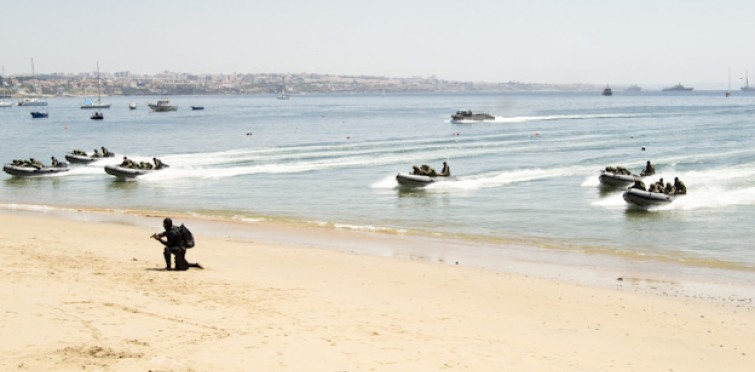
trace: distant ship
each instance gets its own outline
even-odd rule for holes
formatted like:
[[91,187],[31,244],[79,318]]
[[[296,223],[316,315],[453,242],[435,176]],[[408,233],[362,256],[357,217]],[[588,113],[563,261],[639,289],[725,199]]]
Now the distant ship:
[[612,96],[612,90],[611,88],[607,86],[602,92],[601,94],[604,96]]
[[689,87],[684,87],[683,85],[679,84],[676,85],[672,87],[662,89],[663,92],[684,91],[691,91],[695,88]]
[[755,91],[755,87],[753,87],[749,86],[749,82],[748,77],[746,72],[745,81],[745,85],[739,89],[743,90],[741,91],[747,91],[745,92],[751,91]]
[[625,91],[630,92],[638,92],[642,90],[642,88],[634,84],[631,85],[625,89]]

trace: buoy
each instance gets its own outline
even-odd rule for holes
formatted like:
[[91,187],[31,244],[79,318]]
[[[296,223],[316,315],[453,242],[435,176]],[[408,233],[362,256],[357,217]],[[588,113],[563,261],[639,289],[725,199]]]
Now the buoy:
[[642,150],[643,151],[647,150],[646,149],[643,145]]

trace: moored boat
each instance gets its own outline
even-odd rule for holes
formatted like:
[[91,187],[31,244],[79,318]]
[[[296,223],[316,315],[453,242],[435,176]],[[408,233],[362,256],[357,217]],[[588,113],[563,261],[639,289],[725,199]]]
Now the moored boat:
[[39,112],[35,111],[30,113],[33,119],[34,118],[47,118],[48,116],[48,112]]
[[456,112],[456,113],[452,115],[452,122],[472,121],[476,121],[493,120],[496,118],[494,116],[486,113],[474,113],[470,110],[461,110]]
[[2,170],[7,173],[14,176],[29,177],[49,175],[65,172],[70,170],[65,162],[61,162],[59,165],[54,167],[50,166],[44,166],[40,168],[35,167],[28,165],[23,165],[5,164]]
[[4,101],[5,100],[0,100],[0,107],[10,107],[14,104],[12,102]]
[[171,105],[169,100],[165,98],[161,98],[160,100],[153,104],[154,103],[149,103],[148,105],[152,111],[157,112],[162,112],[177,111],[177,106],[173,105]]
[[628,203],[642,207],[665,205],[671,203],[679,195],[671,195],[663,193],[653,192],[643,190],[636,188],[629,188],[623,194],[623,199]]
[[46,101],[35,98],[27,98],[20,101],[16,104],[19,106],[47,106],[48,104]]
[[81,105],[81,109],[109,109],[112,105],[108,103],[102,103],[101,101],[100,80],[99,65],[97,61],[97,83],[98,97],[96,103],[89,99],[85,100],[85,102]]
[[112,105],[108,103],[102,103],[99,98],[96,103],[89,99],[82,104],[80,105],[81,109],[109,109]]
[[612,96],[612,90],[611,88],[607,86],[602,92],[601,94],[604,96]]
[[131,102],[128,107],[129,107],[130,110],[134,110],[138,107],[137,106],[135,102]]
[[195,105],[191,106],[191,109],[196,111],[199,110],[204,110],[204,106],[193,106]]
[[95,120],[102,120],[104,119],[104,115],[103,113],[95,112],[90,118],[90,119]]
[[[17,103],[18,106],[47,106],[48,104],[46,100],[35,98],[25,98]],[[36,82],[33,57],[31,60],[32,78],[32,85],[34,90],[33,95],[36,96],[37,90],[36,86]]]

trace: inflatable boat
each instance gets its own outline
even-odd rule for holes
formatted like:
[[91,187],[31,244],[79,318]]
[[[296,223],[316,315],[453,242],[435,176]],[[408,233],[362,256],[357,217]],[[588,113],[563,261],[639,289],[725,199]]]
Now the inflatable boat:
[[461,110],[452,115],[452,122],[457,123],[467,121],[477,121],[494,120],[495,118],[494,116],[487,113],[474,113],[470,110]]
[[70,162],[70,163],[75,164],[88,164],[93,162],[99,160],[115,156],[111,153],[106,156],[100,156],[96,157],[88,155],[84,155],[71,153],[66,153],[64,158]]
[[618,174],[609,172],[602,170],[599,179],[601,185],[611,187],[627,187],[632,185],[637,180],[641,179],[639,176],[635,175]]
[[671,203],[679,195],[671,195],[663,193],[653,192],[643,190],[635,188],[630,188],[624,192],[623,197],[626,202],[635,205],[643,207],[663,205]]
[[[161,170],[159,169],[149,169],[131,168],[123,167],[119,165],[108,165],[104,167],[105,172],[111,175],[115,176],[119,178],[133,178]],[[169,166],[165,165],[163,169]]]
[[437,182],[447,181],[452,179],[452,177],[438,176],[434,177],[423,175],[418,175],[407,173],[397,173],[396,179],[400,186],[415,187],[423,187],[430,184]]
[[65,172],[71,170],[67,167],[67,163],[63,162],[55,167],[51,167],[45,166],[38,169],[34,167],[22,165],[5,164],[2,170],[7,173],[14,176],[30,177],[37,176],[42,176],[60,173]]

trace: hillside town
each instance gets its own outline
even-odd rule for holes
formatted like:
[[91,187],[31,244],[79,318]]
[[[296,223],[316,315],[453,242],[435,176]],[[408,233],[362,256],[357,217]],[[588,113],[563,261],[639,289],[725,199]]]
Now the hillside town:
[[[501,92],[532,91],[595,91],[597,86],[586,84],[554,85],[512,81],[501,83],[449,81],[432,76],[422,77],[396,78],[373,76],[352,76],[309,73],[201,74],[166,72],[152,75],[136,74],[125,71],[100,74],[100,89],[103,95],[157,95],[161,94],[176,95],[254,95],[287,93],[294,94],[371,93],[422,92]],[[83,96],[95,94],[98,90],[97,72],[83,73],[55,73],[0,76],[0,97],[49,96]]]

